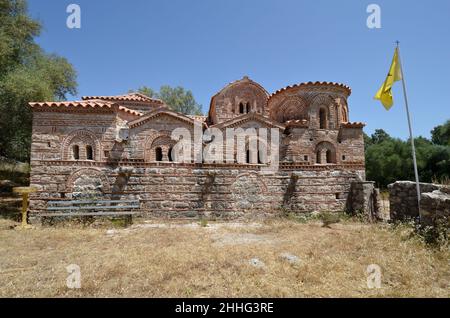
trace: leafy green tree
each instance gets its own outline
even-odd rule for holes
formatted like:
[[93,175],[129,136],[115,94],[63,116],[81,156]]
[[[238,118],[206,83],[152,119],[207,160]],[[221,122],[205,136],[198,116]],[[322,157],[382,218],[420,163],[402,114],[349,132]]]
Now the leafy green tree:
[[432,137],[432,142],[438,145],[450,146],[450,120],[447,120],[444,124],[436,127],[431,131]]
[[186,90],[180,86],[173,88],[167,85],[161,87],[158,95],[160,99],[164,101],[170,108],[181,113],[186,114],[197,115],[201,115],[201,107],[195,100],[191,91],[190,90]]
[[130,90],[129,93],[133,93],[136,92],[147,96],[151,98],[157,98],[157,94],[152,88],[145,86],[141,87],[136,91],[132,90]]
[[450,180],[450,147],[446,146],[435,145],[431,149],[426,162],[425,163],[421,175],[422,180],[426,180],[427,182],[431,182],[435,180]]
[[39,23],[31,19],[26,15],[27,5],[24,0],[0,0],[0,77],[2,77],[17,66],[25,62],[29,56],[33,56],[35,51],[38,47],[33,40],[34,37],[39,35],[41,27]]
[[[392,137],[382,130],[376,130],[374,134],[370,137],[365,137],[366,167],[367,179],[376,182],[378,186],[384,188],[390,183],[400,180],[409,180],[413,181],[415,179],[410,140],[403,141]],[[435,179],[442,180],[450,177],[450,146],[438,145],[423,137],[419,137],[414,139],[415,145],[419,177],[422,182],[431,182]],[[432,131],[436,131],[443,126],[438,126]]]
[[[158,98],[165,102],[172,110],[185,114],[192,115],[202,115],[201,106],[196,101],[191,91],[179,86],[174,88],[167,85],[165,85],[160,88],[159,92],[156,92],[152,89],[148,87],[144,86],[138,89],[137,92],[154,98]],[[134,92],[132,89],[130,92]]]
[[382,129],[376,129],[374,133],[371,137],[373,143],[376,144],[380,143],[384,141],[389,140],[391,139],[390,135],[387,133]]
[[32,115],[27,103],[31,101],[54,100],[64,100],[68,94],[76,95],[76,73],[72,66],[65,58],[46,54],[33,40],[39,33],[42,26],[27,15],[27,6],[25,0],[0,0],[0,60],[0,155],[10,158],[23,161],[28,160],[30,153]]
[[369,136],[364,132],[363,133],[364,143],[366,148],[372,145],[373,143],[372,138]]

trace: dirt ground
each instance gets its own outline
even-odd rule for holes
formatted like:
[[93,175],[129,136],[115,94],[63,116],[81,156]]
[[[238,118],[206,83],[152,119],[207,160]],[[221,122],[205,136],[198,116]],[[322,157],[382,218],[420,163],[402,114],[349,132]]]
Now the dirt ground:
[[[18,224],[10,220],[0,220],[0,297],[255,297],[450,297],[450,251],[427,248],[418,238],[410,237],[410,229],[383,224],[370,225],[349,220],[324,228],[319,221],[298,222],[278,219],[244,223],[165,222],[143,221],[128,228],[100,227],[39,227],[29,230],[11,229]],[[69,289],[66,284],[68,274],[67,267],[73,263],[80,267],[81,289]],[[375,264],[381,268],[381,288],[368,289],[367,266]]]

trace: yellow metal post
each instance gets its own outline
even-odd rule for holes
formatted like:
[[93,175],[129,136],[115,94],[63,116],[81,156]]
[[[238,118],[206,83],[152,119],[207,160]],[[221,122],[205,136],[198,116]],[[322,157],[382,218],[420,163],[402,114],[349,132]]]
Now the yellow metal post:
[[26,227],[28,225],[27,223],[27,219],[28,201],[28,193],[22,193],[22,227]]
[[22,195],[22,217],[21,228],[25,229],[27,228],[31,228],[31,227],[27,222],[28,202],[29,193],[33,193],[37,191],[37,189],[33,187],[16,187],[12,189],[14,193],[18,193]]

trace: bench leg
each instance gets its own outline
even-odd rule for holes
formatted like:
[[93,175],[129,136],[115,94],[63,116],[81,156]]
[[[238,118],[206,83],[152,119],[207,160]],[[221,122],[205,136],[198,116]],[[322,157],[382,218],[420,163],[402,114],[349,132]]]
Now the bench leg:
[[127,226],[131,226],[133,222],[132,221],[132,215],[129,215],[125,216],[126,227]]

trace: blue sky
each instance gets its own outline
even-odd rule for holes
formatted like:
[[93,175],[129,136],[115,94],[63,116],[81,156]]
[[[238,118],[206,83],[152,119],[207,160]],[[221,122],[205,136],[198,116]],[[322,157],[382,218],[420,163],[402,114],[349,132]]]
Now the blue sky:
[[[144,85],[157,89],[162,85],[182,86],[191,90],[205,113],[208,109],[210,98],[226,84],[247,75],[262,85],[271,93],[278,89],[292,84],[310,81],[334,81],[349,85],[353,92],[349,100],[351,121],[367,122],[366,132],[370,134],[377,128],[384,129],[393,136],[406,138],[408,134],[401,84],[397,83],[394,89],[395,106],[388,112],[373,97],[386,76],[392,58],[395,40],[401,41],[401,51],[415,135],[429,136],[432,128],[450,118],[450,0],[420,1],[381,1],[269,0],[166,0],[162,1],[136,0],[121,1],[117,0],[29,0],[29,10],[31,15],[41,21],[44,27],[38,42],[46,51],[64,56],[74,65],[78,73],[79,96],[121,94]],[[66,7],[73,2],[81,6],[82,29],[66,28]],[[366,8],[371,2],[381,6],[381,29],[369,29],[366,24],[367,16]]]

